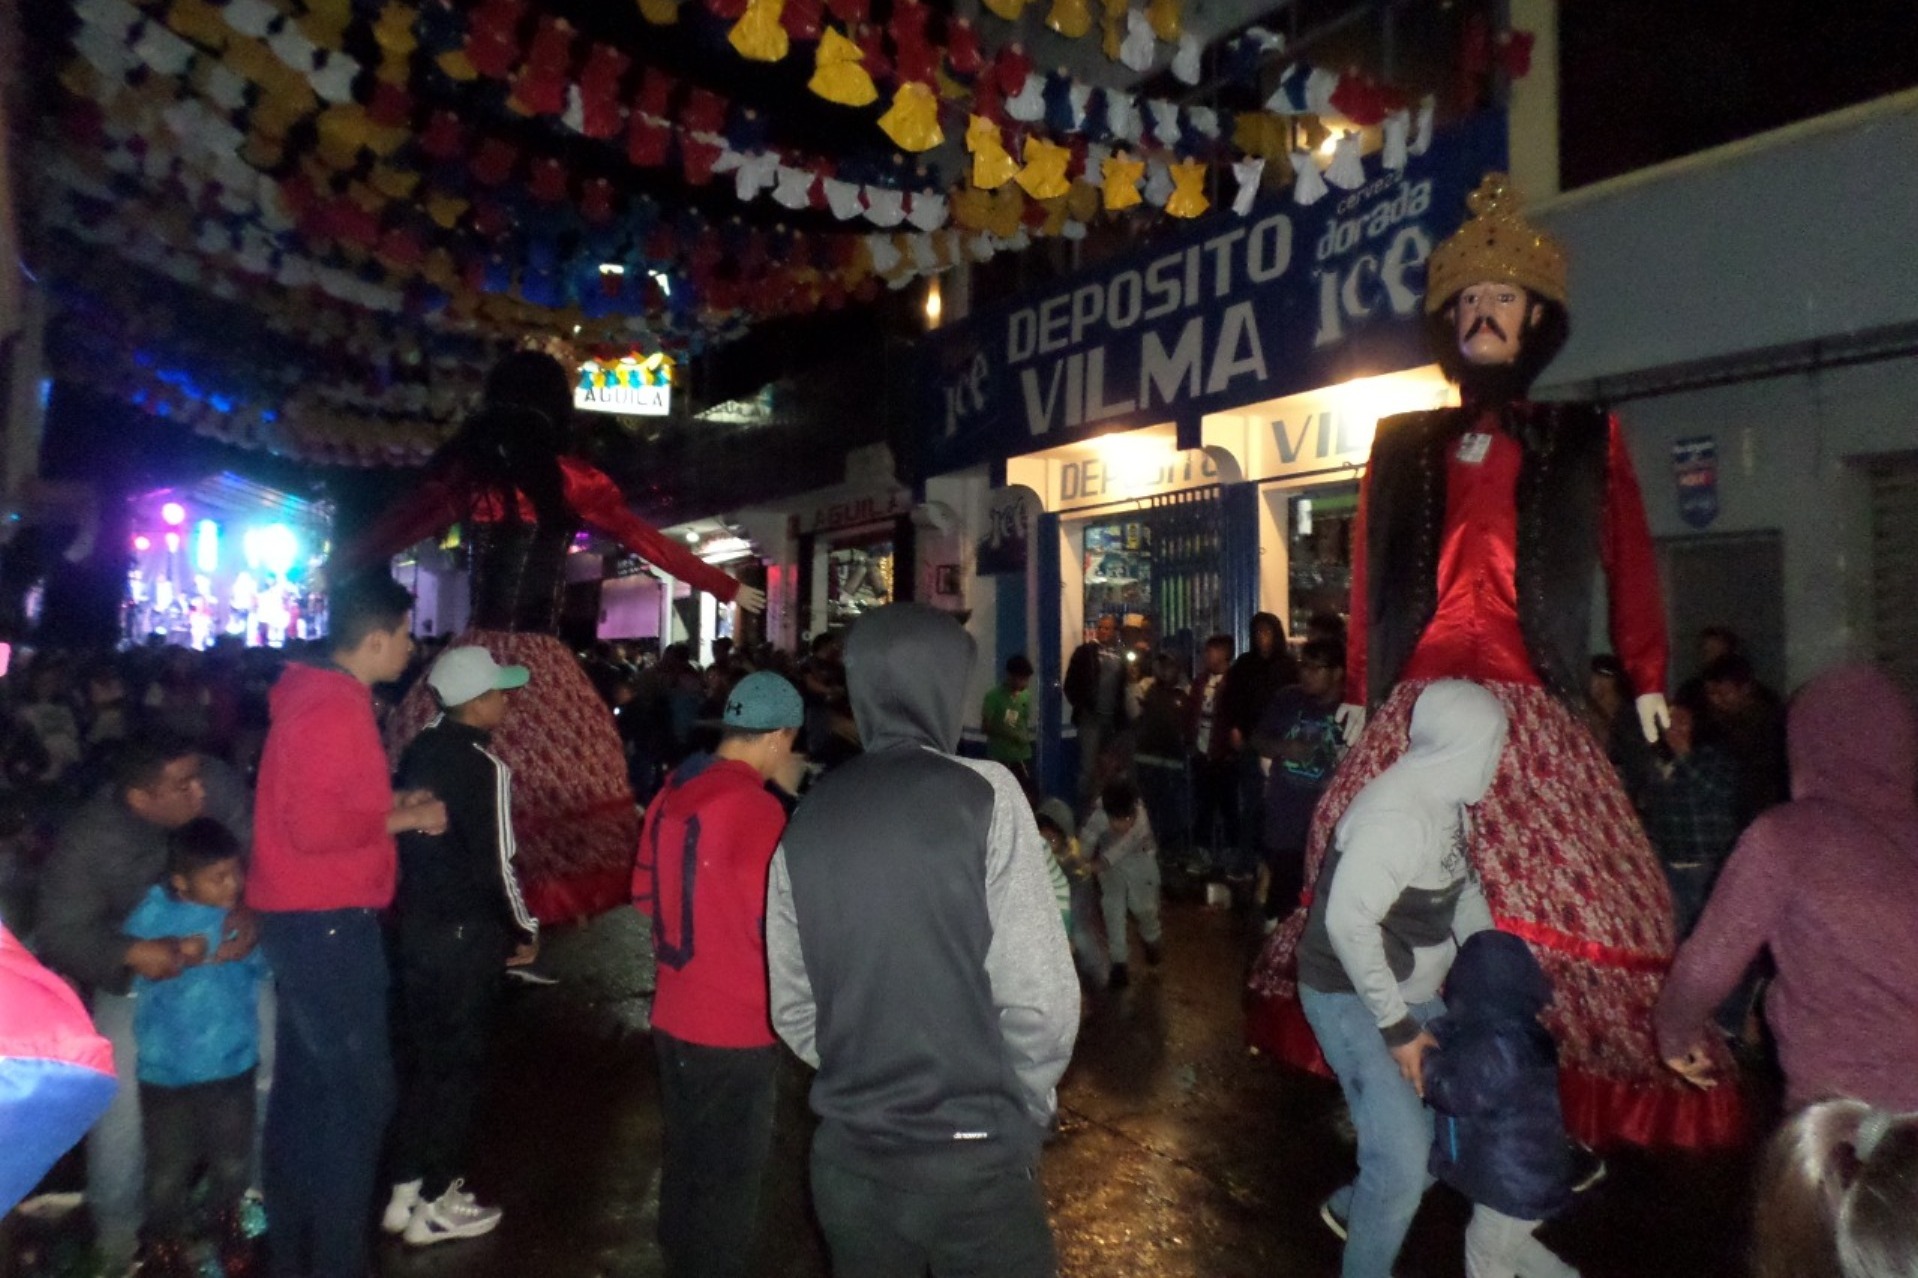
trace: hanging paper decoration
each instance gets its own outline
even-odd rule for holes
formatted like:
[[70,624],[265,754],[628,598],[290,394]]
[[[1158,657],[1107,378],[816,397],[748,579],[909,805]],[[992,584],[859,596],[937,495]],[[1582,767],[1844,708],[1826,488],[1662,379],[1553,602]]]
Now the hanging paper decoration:
[[1126,34],[1118,54],[1118,60],[1131,70],[1142,73],[1151,68],[1155,54],[1155,38],[1152,26],[1146,15],[1138,10],[1129,10],[1126,15]]
[[1386,118],[1382,128],[1381,164],[1387,171],[1398,172],[1403,171],[1407,164],[1410,122],[1408,112],[1399,109]]
[[1041,200],[1064,196],[1070,185],[1066,170],[1071,157],[1067,148],[1050,143],[1041,138],[1034,136],[1026,139],[1023,152],[1024,164],[1015,177],[1017,184],[1032,198]]
[[987,190],[995,190],[1011,179],[1019,168],[1004,146],[998,127],[989,120],[974,115],[969,121],[965,142],[973,157],[971,181],[974,186]]
[[1106,158],[1101,165],[1101,175],[1104,207],[1108,211],[1118,211],[1138,205],[1142,199],[1139,187],[1145,175],[1146,162],[1121,154]]
[[790,47],[788,33],[780,21],[785,0],[747,0],[745,11],[728,33],[728,42],[741,56],[754,61],[777,62],[786,57]]
[[923,83],[910,81],[900,84],[891,105],[879,120],[880,126],[901,150],[920,152],[932,149],[944,140],[937,118],[937,102],[930,88]]
[[1334,144],[1333,159],[1326,171],[1325,178],[1328,184],[1343,190],[1355,190],[1364,185],[1365,177],[1361,161],[1361,135],[1355,132],[1348,132],[1340,135]]
[[1170,71],[1178,81],[1189,86],[1198,84],[1202,75],[1202,46],[1197,37],[1188,32],[1178,38],[1177,49],[1170,65]]
[[822,35],[816,54],[815,71],[808,85],[812,92],[823,99],[843,105],[858,107],[868,105],[877,99],[878,92],[871,76],[861,64],[862,56],[859,47],[835,29],[827,28]]
[[1174,188],[1166,201],[1166,212],[1172,216],[1189,219],[1198,217],[1211,206],[1204,189],[1208,171],[1203,161],[1191,160],[1169,165],[1169,175]]
[[1149,0],[1146,10],[1146,16],[1157,38],[1168,43],[1179,42],[1183,35],[1183,0]]
[[1087,0],[1053,0],[1045,22],[1046,26],[1055,32],[1069,39],[1081,38],[1090,30],[1092,21]]
[[1265,159],[1258,157],[1247,157],[1233,163],[1233,175],[1238,184],[1231,208],[1237,216],[1243,217],[1249,214],[1256,199],[1266,163]]
[[1312,151],[1298,150],[1291,153],[1291,162],[1294,172],[1294,202],[1302,206],[1308,206],[1316,202],[1327,194],[1327,187]]

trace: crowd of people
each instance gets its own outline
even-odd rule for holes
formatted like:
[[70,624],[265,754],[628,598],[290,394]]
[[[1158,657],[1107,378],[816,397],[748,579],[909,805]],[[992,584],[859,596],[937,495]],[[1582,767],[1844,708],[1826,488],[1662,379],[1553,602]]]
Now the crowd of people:
[[[1575,1273],[1533,1237],[1585,1173],[1558,1107],[1548,979],[1522,939],[1495,930],[1467,859],[1471,813],[1504,749],[1505,710],[1472,683],[1429,684],[1411,716],[1411,748],[1342,815],[1336,852],[1308,886],[1304,846],[1317,800],[1342,759],[1345,645],[1329,616],[1296,648],[1266,613],[1243,655],[1222,635],[1204,642],[1197,675],[1104,620],[1062,673],[1085,755],[1075,795],[1045,798],[1036,775],[1031,662],[1015,655],[979,708],[987,762],[960,756],[972,642],[948,616],[899,605],[793,655],[718,641],[704,670],[679,643],[648,659],[603,643],[580,656],[616,723],[643,821],[631,884],[659,960],[653,1031],[663,1121],[660,1244],[673,1274],[744,1273],[770,1135],[779,1042],[817,1070],[811,1193],[838,1272],[1054,1272],[1036,1162],[1088,989],[1126,987],[1136,957],[1161,960],[1161,864],[1219,884],[1266,924],[1309,904],[1298,960],[1305,1016],[1341,1079],[1382,1075],[1353,1109],[1364,1176],[1322,1209],[1355,1265],[1399,1235],[1354,1229],[1354,1219],[1411,1218],[1432,1172],[1477,1204],[1465,1244],[1471,1274]],[[87,1202],[104,1256],[162,1278],[215,1264],[250,1273],[264,1227],[272,1273],[360,1275],[376,1227],[421,1247],[488,1233],[502,1218],[462,1181],[502,972],[537,960],[541,935],[515,875],[511,771],[487,744],[539,683],[476,646],[413,645],[407,592],[383,577],[339,592],[327,641],[292,651],[139,649],[88,661],[40,653],[7,678],[5,920],[82,990],[123,1080],[87,1140]],[[1850,668],[1812,682],[1785,712],[1726,630],[1713,627],[1658,743],[1642,741],[1618,664],[1594,660],[1588,714],[1666,867],[1683,948],[1658,1006],[1657,1041],[1673,1068],[1706,1088],[1725,1081],[1709,1038],[1755,1039],[1757,986],[1793,1105],[1840,1096],[1791,1120],[1767,1165],[1761,1251],[1799,1258],[1768,1273],[1910,1274],[1911,1241],[1871,1205],[1913,1190],[1915,1090],[1883,1017],[1916,1001],[1909,925],[1918,734],[1882,675]],[[390,767],[380,722],[416,680],[441,710]],[[1401,1007],[1397,1040],[1376,1003]]]

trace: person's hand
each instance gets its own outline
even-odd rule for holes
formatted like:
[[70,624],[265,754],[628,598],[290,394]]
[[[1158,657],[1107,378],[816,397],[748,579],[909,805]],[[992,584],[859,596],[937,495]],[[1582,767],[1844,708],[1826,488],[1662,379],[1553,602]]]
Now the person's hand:
[[1671,718],[1665,697],[1660,692],[1648,692],[1638,696],[1634,702],[1643,735],[1647,743],[1657,743],[1661,730],[1670,726]]
[[1692,1048],[1682,1057],[1667,1058],[1664,1065],[1692,1085],[1704,1090],[1709,1090],[1717,1085],[1718,1080],[1715,1069],[1703,1046],[1699,1045]]
[[516,946],[506,961],[507,968],[516,968],[529,966],[539,957],[540,945],[536,937]]
[[1429,1030],[1422,1030],[1415,1039],[1389,1050],[1403,1077],[1412,1084],[1416,1093],[1422,1098],[1424,1094],[1423,1069],[1423,1058],[1426,1052],[1437,1046],[1437,1041]]
[[178,938],[156,938],[136,941],[129,946],[124,957],[125,965],[137,975],[152,981],[163,981],[177,978],[187,965]]
[[387,830],[394,834],[413,832],[429,835],[444,834],[448,821],[445,805],[426,791],[410,791],[401,797],[387,817]]
[[736,592],[733,602],[744,611],[757,614],[765,612],[766,596],[764,591],[749,585],[741,584]]
[[206,937],[200,933],[176,938],[184,967],[198,966],[205,961],[209,948]]
[[1244,743],[1243,733],[1238,728],[1231,728],[1228,734],[1229,745],[1234,752],[1242,750]]
[[1342,703],[1335,713],[1335,721],[1340,727],[1344,742],[1349,746],[1356,742],[1366,725],[1366,709],[1361,705],[1353,703]]
[[257,915],[250,909],[242,905],[228,913],[222,942],[213,956],[215,962],[230,962],[245,958],[257,945],[259,932]]

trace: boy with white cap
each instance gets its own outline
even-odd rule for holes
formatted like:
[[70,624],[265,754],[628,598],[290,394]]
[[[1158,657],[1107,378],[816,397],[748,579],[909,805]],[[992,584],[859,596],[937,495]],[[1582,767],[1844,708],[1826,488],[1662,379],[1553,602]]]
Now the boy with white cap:
[[512,864],[515,851],[509,769],[487,746],[509,711],[509,693],[528,683],[525,666],[499,666],[482,646],[462,646],[441,654],[426,678],[444,710],[409,744],[398,767],[403,787],[429,789],[445,803],[448,819],[443,835],[401,835],[394,950],[407,1048],[401,1055],[401,1095],[393,1130],[394,1185],[382,1226],[415,1246],[477,1236],[496,1228],[502,1212],[476,1202],[459,1178],[482,1077],[503,962],[517,947],[522,957],[537,944],[538,925],[525,906]]

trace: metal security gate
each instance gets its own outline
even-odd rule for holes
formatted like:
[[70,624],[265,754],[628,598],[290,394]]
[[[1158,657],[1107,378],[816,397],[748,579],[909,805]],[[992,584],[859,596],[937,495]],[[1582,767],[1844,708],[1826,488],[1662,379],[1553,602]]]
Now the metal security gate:
[[1918,695],[1918,459],[1902,458],[1875,464],[1871,473],[1872,615],[1875,659],[1907,692]]
[[1178,652],[1190,668],[1205,637],[1226,628],[1222,576],[1225,527],[1220,486],[1210,485],[1150,499],[1139,515],[1151,552],[1153,566],[1151,600],[1160,645]]

